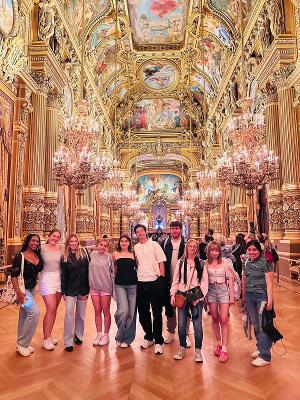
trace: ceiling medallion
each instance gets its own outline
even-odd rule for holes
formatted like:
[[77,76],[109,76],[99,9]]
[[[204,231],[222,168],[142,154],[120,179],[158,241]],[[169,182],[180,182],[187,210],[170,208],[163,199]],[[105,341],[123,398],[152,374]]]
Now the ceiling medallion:
[[148,61],[142,64],[139,69],[139,74],[140,80],[147,89],[155,91],[160,90],[169,90],[173,88],[177,81],[178,74],[178,70],[176,65],[167,60],[155,60],[151,61]]

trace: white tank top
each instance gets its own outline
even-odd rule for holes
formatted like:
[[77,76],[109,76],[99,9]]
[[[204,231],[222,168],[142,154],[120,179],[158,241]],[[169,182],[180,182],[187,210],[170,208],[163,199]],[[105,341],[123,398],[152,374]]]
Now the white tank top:
[[43,246],[42,245],[41,251],[41,255],[43,263],[43,268],[42,272],[60,272],[60,266],[61,262],[62,252],[60,248],[59,247],[57,251],[48,251],[47,247]]

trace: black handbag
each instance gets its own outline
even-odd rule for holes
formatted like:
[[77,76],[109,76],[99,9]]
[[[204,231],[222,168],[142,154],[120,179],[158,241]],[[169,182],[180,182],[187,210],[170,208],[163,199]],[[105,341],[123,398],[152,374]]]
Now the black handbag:
[[278,262],[279,261],[279,257],[277,251],[273,248],[271,248],[271,252],[272,256],[274,262]]
[[198,300],[204,297],[204,296],[200,287],[201,286],[196,286],[198,287],[195,287],[186,291],[186,300],[188,304],[190,304],[197,300]]

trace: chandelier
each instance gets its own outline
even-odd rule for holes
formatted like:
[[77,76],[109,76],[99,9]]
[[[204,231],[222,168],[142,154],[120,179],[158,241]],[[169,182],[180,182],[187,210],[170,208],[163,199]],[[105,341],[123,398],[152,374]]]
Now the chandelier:
[[210,187],[216,180],[217,178],[217,172],[211,169],[206,168],[203,170],[201,170],[196,173],[196,177],[200,187],[205,189],[206,188]]
[[210,187],[208,187],[208,188],[202,191],[201,191],[199,200],[200,208],[206,213],[208,213],[213,209],[217,207],[221,204],[222,193],[220,189],[218,188],[214,189]]
[[63,147],[62,147],[54,154],[53,163],[53,168],[54,176],[58,184],[58,185],[74,186],[77,190],[83,190],[89,187],[103,182],[107,177],[111,163],[110,159],[106,153],[97,156],[85,147],[81,151],[78,162],[75,162],[70,152]]

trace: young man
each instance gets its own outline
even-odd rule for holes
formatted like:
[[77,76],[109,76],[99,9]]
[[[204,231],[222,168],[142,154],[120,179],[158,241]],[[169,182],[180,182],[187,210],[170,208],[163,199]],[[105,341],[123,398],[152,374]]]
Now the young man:
[[[138,267],[137,272],[138,277],[137,294],[137,306],[139,314],[139,319],[145,334],[141,348],[146,349],[155,343],[155,354],[162,354],[164,340],[162,334],[162,309],[164,301],[166,283],[164,278],[165,272],[165,268],[164,263],[166,259],[164,252],[157,242],[147,238],[146,229],[145,225],[137,224],[134,229],[138,242],[134,247]],[[150,308],[150,304],[152,309],[153,319],[153,329]]]
[[[164,251],[167,260],[165,266],[165,275],[167,282],[167,289],[165,309],[165,313],[167,317],[167,336],[165,339],[164,343],[168,344],[172,342],[175,337],[176,323],[176,307],[173,307],[170,302],[170,289],[172,284],[173,278],[174,273],[177,262],[183,255],[185,247],[185,243],[184,239],[182,235],[182,223],[179,221],[172,221],[170,225],[170,231],[171,237],[165,240],[161,245]],[[187,335],[187,348],[191,345],[189,337]]]

